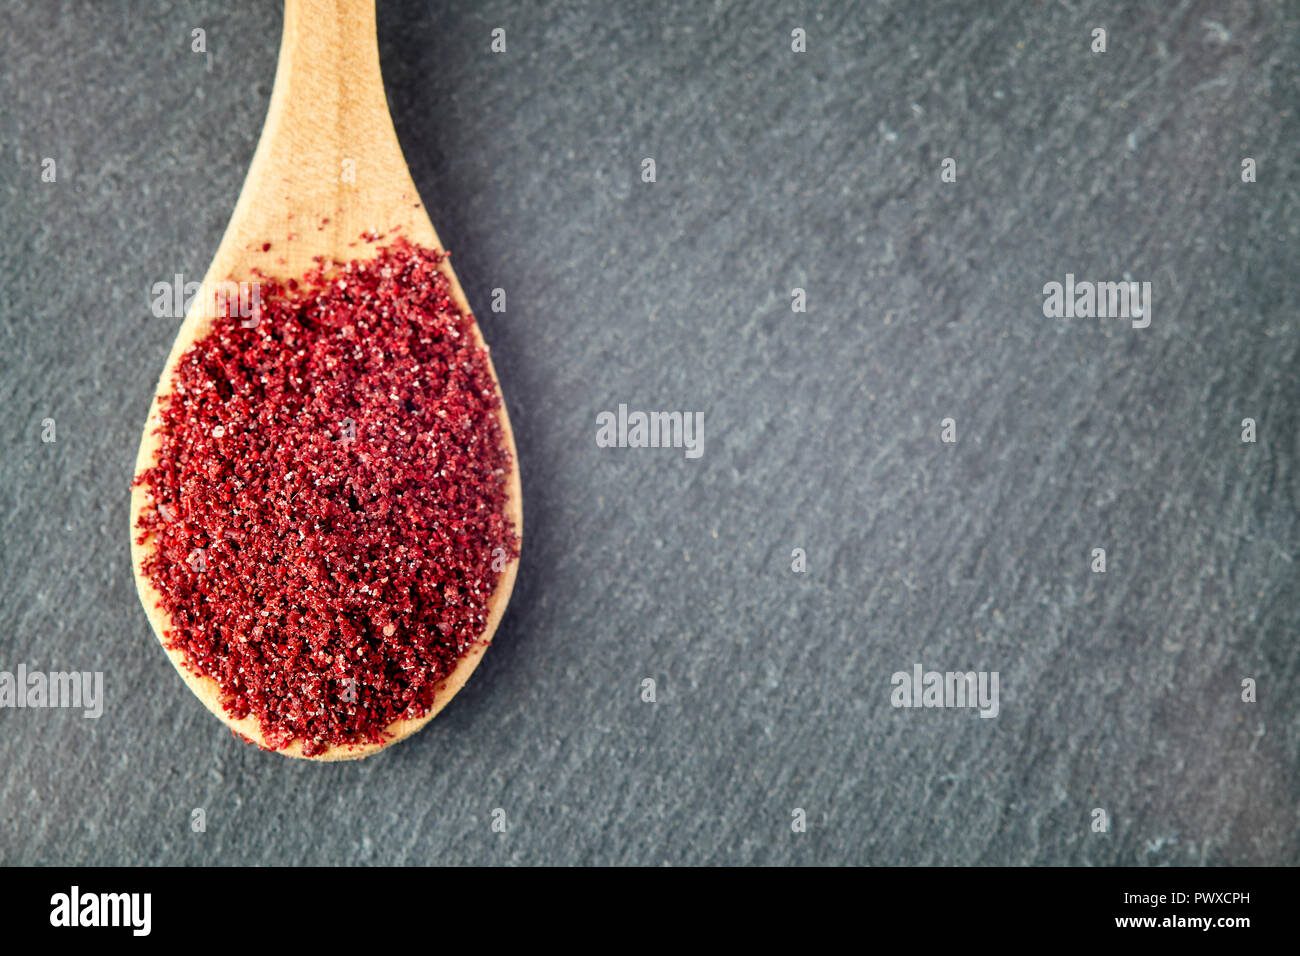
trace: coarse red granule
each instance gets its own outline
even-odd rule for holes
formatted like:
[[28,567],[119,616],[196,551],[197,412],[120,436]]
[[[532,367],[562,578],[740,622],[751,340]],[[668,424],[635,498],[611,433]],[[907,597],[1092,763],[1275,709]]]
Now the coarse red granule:
[[442,255],[398,239],[369,261],[319,266],[299,281],[262,280],[259,311],[249,319],[225,315],[181,357],[162,407],[157,463],[137,477],[151,504],[140,518],[141,542],[153,541],[143,567],[170,619],[166,646],[182,650],[188,667],[219,682],[226,711],[236,718],[254,715],[268,744],[277,750],[300,738],[307,756],[337,744],[381,741],[389,723],[426,714],[438,685],[485,630],[487,603],[506,564],[518,554],[518,539],[504,509],[510,459],[497,415],[499,403],[484,351],[475,346],[472,317],[457,309],[438,265]]

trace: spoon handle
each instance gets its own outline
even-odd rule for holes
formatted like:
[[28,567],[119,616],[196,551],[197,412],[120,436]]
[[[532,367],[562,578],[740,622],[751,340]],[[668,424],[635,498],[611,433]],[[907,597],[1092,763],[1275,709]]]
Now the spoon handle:
[[286,0],[283,32],[276,75],[265,124],[223,244],[246,248],[265,239],[292,240],[278,243],[265,271],[290,275],[305,271],[322,248],[335,248],[369,230],[385,231],[404,222],[372,221],[375,210],[411,209],[418,199],[389,114],[379,63],[374,0]]

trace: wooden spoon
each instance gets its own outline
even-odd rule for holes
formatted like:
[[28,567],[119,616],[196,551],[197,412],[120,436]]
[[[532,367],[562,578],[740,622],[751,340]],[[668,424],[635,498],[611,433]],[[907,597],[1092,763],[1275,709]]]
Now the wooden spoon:
[[[155,394],[136,463],[136,475],[155,464],[159,446],[160,396],[167,393],[178,358],[212,325],[213,290],[222,280],[250,281],[255,267],[265,275],[284,279],[300,276],[315,265],[314,256],[343,261],[373,257],[379,245],[357,241],[364,231],[403,236],[419,246],[443,249],[418,196],[390,118],[380,71],[373,0],[286,0],[283,33],[275,82],[263,131],[233,215],[199,292],[181,325]],[[459,691],[477,665],[504,612],[517,572],[517,559],[509,563],[487,605],[487,626],[481,638],[439,686],[431,710],[421,718],[395,721],[387,727],[387,742],[333,746],[310,759],[328,761],[364,757],[419,730]],[[160,642],[170,625],[157,592],[141,569],[153,541],[138,542],[140,516],[153,505],[140,485],[132,493],[131,549],[138,591],[151,624]],[[235,720],[223,710],[218,682],[185,669],[181,650],[166,650],[174,665],[200,700],[230,728],[262,746],[267,745],[254,716]],[[506,514],[522,533],[522,502],[517,457],[504,402],[498,416],[513,465],[507,483]],[[466,316],[472,313],[449,262],[442,263],[455,301]],[[303,758],[301,739],[278,752]],[[485,347],[475,323],[478,345]]]

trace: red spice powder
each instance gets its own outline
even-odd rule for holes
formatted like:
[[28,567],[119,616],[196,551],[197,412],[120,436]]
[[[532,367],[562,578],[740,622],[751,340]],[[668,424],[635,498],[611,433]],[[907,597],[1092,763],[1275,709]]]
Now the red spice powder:
[[507,561],[518,555],[518,540],[504,510],[510,459],[497,416],[499,403],[484,351],[474,343],[473,318],[458,309],[438,265],[443,256],[398,239],[372,260],[318,267],[298,281],[262,280],[259,312],[250,318],[224,316],[182,356],[162,406],[158,463],[137,477],[152,502],[139,523],[154,545],[143,566],[172,622],[166,645],[183,651],[187,667],[218,681],[226,710],[237,719],[253,714],[272,749],[300,739],[308,756],[343,743],[379,742],[388,723],[428,712],[437,686],[486,629],[486,606]]

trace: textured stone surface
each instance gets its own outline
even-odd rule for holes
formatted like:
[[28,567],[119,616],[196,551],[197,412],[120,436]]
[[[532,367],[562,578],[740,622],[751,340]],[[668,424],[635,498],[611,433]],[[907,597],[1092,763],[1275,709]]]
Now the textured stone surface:
[[[987,3],[685,4],[653,16],[630,4],[470,4],[381,3],[380,46],[395,122],[418,184],[491,342],[520,446],[528,520],[519,584],[493,650],[461,696],[419,736],[361,765],[305,766],[240,744],[192,698],[155,644],[134,592],[127,549],[127,487],[149,397],[178,323],[150,316],[148,288],[178,272],[200,277],[219,240],[253,151],[273,78],[280,15],[272,4],[11,4],[0,39],[0,349],[3,461],[0,471],[0,668],[104,670],[108,708],[98,721],[65,711],[0,710],[0,861],[8,863],[1299,863],[1297,742],[1298,336],[1300,17],[1293,5],[1242,2],[1040,3],[1022,13],[989,13]],[[1001,673],[1001,715],[891,708],[889,675],[915,664]],[[1042,288],[1065,275],[1153,282],[1153,325],[1042,317]],[[595,447],[595,415],[618,407],[705,412],[705,454]],[[194,26],[206,28],[211,58],[189,52]],[[1112,815],[1111,833],[1089,832],[1093,807]],[[1107,548],[1109,573],[1089,573],[1091,548]],[[1106,26],[1110,51],[1090,53],[1090,29]],[[1259,421],[1258,444],[1240,443],[1242,418]],[[1258,680],[1259,703],[1239,702],[1244,676]],[[507,54],[487,52],[496,26],[507,28]],[[1242,157],[1258,160],[1259,182],[1240,182]],[[508,313],[489,311],[492,288],[508,290]],[[939,421],[956,419],[958,443],[939,442]],[[808,30],[808,53],[789,52],[794,27]],[[808,573],[791,573],[791,549],[807,549]],[[39,182],[45,156],[57,159],[58,183]],[[939,182],[945,156],[958,160],[958,182]],[[807,289],[807,314],[791,312],[793,287]],[[658,703],[638,699],[645,677],[658,681]],[[640,182],[642,158],[656,159],[658,182]],[[807,810],[809,832],[791,833],[793,808]],[[493,808],[507,812],[508,833],[490,832]],[[202,807],[208,831],[190,832],[190,810]],[[40,442],[45,417],[57,421],[57,443]]]

